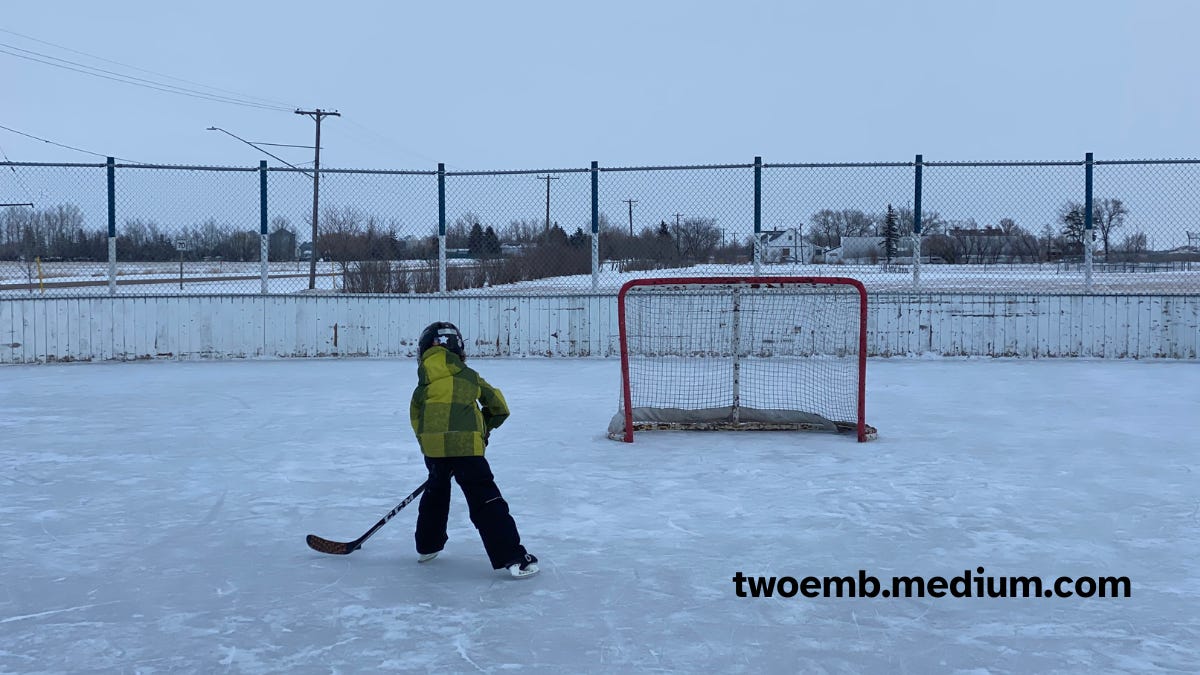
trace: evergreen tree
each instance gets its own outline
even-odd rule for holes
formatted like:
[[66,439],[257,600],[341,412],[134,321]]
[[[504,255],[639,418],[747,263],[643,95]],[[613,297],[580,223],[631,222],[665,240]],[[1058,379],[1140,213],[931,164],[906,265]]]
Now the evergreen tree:
[[1063,224],[1061,235],[1065,238],[1068,245],[1075,253],[1082,253],[1084,240],[1086,232],[1085,225],[1084,207],[1077,203],[1071,202],[1066,205],[1060,213],[1060,220]]
[[576,231],[569,237],[569,243],[572,247],[579,248],[583,248],[587,246],[590,240],[589,236],[585,234],[581,227],[577,227]]
[[470,228],[468,236],[468,245],[469,255],[473,258],[479,258],[484,256],[484,233],[480,224],[476,221]]
[[891,265],[897,254],[900,235],[898,215],[891,204],[888,204],[886,216],[883,229],[884,247],[884,253],[887,264]]
[[556,221],[553,226],[545,232],[543,243],[549,246],[563,247],[567,246],[569,242],[569,238],[565,231]]
[[671,232],[670,226],[664,221],[660,221],[655,240],[652,247],[652,254],[654,258],[661,262],[675,261],[679,258],[677,244]]
[[492,226],[488,226],[484,232],[483,241],[483,251],[486,257],[499,257],[501,253],[501,243],[497,235]]

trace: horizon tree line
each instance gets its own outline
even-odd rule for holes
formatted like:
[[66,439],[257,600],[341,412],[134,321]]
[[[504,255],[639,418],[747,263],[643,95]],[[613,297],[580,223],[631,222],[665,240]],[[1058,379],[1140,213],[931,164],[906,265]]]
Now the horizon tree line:
[[[671,265],[709,261],[734,262],[745,259],[752,249],[752,234],[730,235],[714,218],[696,217],[644,227],[634,236],[601,213],[599,240],[602,261],[649,261]],[[107,228],[87,227],[82,211],[71,203],[41,208],[9,207],[0,211],[0,259],[106,260],[107,256]],[[211,217],[192,225],[165,227],[153,219],[129,218],[118,228],[117,247],[121,259],[160,261],[179,259],[181,247],[189,259],[212,258],[248,262],[259,260],[260,240],[257,230],[227,225]],[[436,231],[420,236],[398,221],[382,219],[352,206],[325,206],[317,242],[318,255],[339,261],[426,259],[437,253]],[[1020,244],[1020,255],[1048,259],[1055,253],[1075,255],[1083,250],[1083,205],[1067,200],[1057,210],[1053,227],[1047,222],[1038,230],[1018,224],[1011,217],[980,227],[974,219],[950,220],[933,210],[922,213],[922,233],[933,247],[955,258],[973,259],[973,252],[963,249],[966,236],[1001,234],[1019,242],[1029,239],[1033,244]],[[477,213],[466,211],[447,227],[447,248],[465,250],[470,258],[480,260],[500,257],[506,249],[571,247],[583,250],[591,246],[590,223],[569,229],[540,219],[514,219],[502,226],[486,223]],[[820,209],[809,216],[806,237],[814,245],[833,249],[844,236],[882,236],[884,259],[893,260],[901,242],[912,234],[912,209],[890,205],[877,215],[857,209]],[[1115,250],[1139,254],[1147,251],[1148,236],[1139,230],[1118,240],[1119,231],[1126,225],[1130,210],[1121,198],[1101,198],[1093,201],[1093,232],[1107,260]],[[295,228],[285,216],[272,217],[270,235],[283,232],[297,236],[311,227],[307,217]],[[273,238],[270,254],[273,260],[296,260],[296,251],[276,245]]]

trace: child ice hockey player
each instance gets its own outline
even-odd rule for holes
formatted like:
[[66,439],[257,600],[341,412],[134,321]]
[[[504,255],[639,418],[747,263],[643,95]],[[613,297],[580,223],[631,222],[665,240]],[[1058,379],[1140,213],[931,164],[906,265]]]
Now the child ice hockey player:
[[415,536],[419,563],[433,560],[443,548],[447,539],[447,522],[450,503],[450,480],[452,475],[462,490],[468,505],[470,518],[479,533],[493,569],[506,569],[515,578],[530,577],[538,572],[537,558],[527,552],[521,543],[517,527],[484,456],[490,433],[507,419],[509,412],[501,391],[490,385],[474,370],[466,365],[462,335],[452,323],[436,322],[425,328],[419,339],[418,385],[413,393],[410,406],[411,423],[416,434],[429,472],[427,486],[420,501]]

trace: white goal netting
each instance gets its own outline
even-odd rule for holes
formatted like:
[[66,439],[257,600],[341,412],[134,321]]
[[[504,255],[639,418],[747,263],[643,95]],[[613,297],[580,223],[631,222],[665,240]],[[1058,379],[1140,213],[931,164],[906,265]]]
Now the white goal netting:
[[631,440],[628,423],[632,419],[632,429],[801,429],[860,432],[864,367],[862,356],[864,292],[856,282],[829,278],[823,283],[781,279],[760,283],[755,280],[640,280],[627,285],[622,294],[622,392],[620,406],[609,427],[610,437]]

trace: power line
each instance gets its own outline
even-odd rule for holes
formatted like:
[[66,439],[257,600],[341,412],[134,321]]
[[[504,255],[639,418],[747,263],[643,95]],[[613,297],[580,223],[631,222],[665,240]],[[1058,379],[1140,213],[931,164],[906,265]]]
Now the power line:
[[[271,110],[287,110],[283,107],[252,102],[221,95],[208,93],[128,75],[36,52],[0,42],[0,52],[28,60],[92,76],[171,93],[220,102]],[[14,49],[25,54],[17,54],[6,49]],[[54,63],[50,61],[57,61],[62,63]]]
[[249,142],[255,145],[263,145],[277,147],[304,148],[302,149],[313,149],[313,146],[294,144],[285,144],[264,142],[258,141],[253,142]]
[[[42,138],[1,125],[0,128],[17,134],[23,136],[49,144],[83,153],[100,157],[108,157],[108,155],[93,152],[79,148],[59,143]],[[118,157],[113,157],[124,162],[135,163],[144,163],[139,161]]]
[[[375,137],[390,143],[397,148],[407,153],[436,165],[438,161],[403,145],[394,139],[386,135],[365,126],[350,119],[347,119],[350,125],[358,127],[362,130]],[[446,166],[452,170],[456,170],[458,168],[446,162]],[[355,133],[352,129],[350,133]]]
[[[237,100],[231,97],[207,93],[126,75],[35,52],[10,45],[0,43],[0,52],[5,54],[83,74],[160,91],[218,102],[262,109],[281,111],[289,109],[284,107]],[[14,53],[8,49],[12,49],[34,55]],[[59,61],[63,63],[55,63],[51,61]]]
[[[206,129],[220,131],[250,146],[295,169],[299,169],[297,166],[263,149],[258,147],[258,144],[248,141],[224,129],[215,126],[211,126]],[[306,175],[312,179],[313,175],[300,169]],[[310,146],[286,146],[289,147],[312,147]]]
[[[32,194],[28,187],[25,183],[20,173],[17,172],[15,167],[10,165],[9,168],[13,174],[16,181],[27,196],[28,195]],[[3,156],[6,162],[11,162],[11,160],[1,146],[0,149],[0,156]]]
[[104,62],[169,79],[178,81],[213,90],[235,95],[245,100],[256,100],[268,103],[272,103],[289,109],[293,107],[282,102],[248,95],[235,91],[221,88],[145,69],[91,54],[26,35],[8,29],[0,28],[0,32],[7,33],[18,37]]

